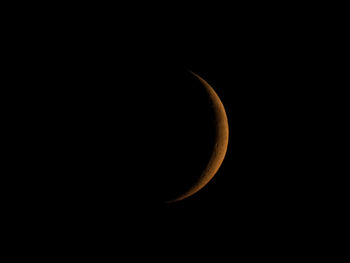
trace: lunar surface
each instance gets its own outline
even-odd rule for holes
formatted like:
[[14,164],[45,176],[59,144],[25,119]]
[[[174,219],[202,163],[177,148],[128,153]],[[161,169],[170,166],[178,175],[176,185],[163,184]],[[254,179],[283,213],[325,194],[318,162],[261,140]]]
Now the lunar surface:
[[198,74],[192,73],[201,83],[203,87],[208,94],[210,101],[210,107],[213,112],[215,129],[214,147],[209,160],[205,168],[202,173],[191,187],[186,191],[180,195],[166,203],[171,203],[179,201],[187,198],[191,196],[200,190],[212,179],[219,169],[225,157],[227,149],[229,136],[229,132],[228,121],[226,113],[223,105],[220,99],[212,87],[202,78]]

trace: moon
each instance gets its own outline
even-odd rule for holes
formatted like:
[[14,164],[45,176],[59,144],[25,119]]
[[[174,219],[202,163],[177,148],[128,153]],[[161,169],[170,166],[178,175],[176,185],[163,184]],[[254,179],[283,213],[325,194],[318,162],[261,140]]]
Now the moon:
[[215,175],[219,169],[225,157],[227,151],[229,135],[229,128],[228,121],[226,113],[224,106],[219,97],[212,87],[202,78],[198,75],[192,72],[191,72],[201,83],[208,94],[212,111],[213,111],[215,120],[215,130],[214,147],[208,162],[205,168],[194,184],[186,191],[177,197],[165,203],[171,203],[175,202],[180,201],[189,197],[196,193],[204,187]]

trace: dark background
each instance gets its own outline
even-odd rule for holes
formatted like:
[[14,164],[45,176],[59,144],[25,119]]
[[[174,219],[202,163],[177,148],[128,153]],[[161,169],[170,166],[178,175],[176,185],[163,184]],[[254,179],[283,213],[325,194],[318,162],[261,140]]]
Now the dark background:
[[[177,52],[159,50],[152,47],[145,50],[122,45],[117,48],[107,40],[95,45],[95,40],[87,45],[82,35],[63,48],[57,43],[47,50],[48,57],[42,61],[45,75],[39,97],[46,107],[38,109],[45,122],[40,133],[41,139],[46,138],[43,150],[53,154],[44,155],[45,178],[38,176],[38,183],[50,197],[44,201],[48,207],[61,216],[75,218],[79,223],[82,218],[104,222],[125,218],[125,223],[157,219],[159,225],[164,224],[164,231],[171,229],[185,218],[193,218],[195,225],[226,224],[240,226],[236,231],[274,229],[290,225],[289,231],[310,215],[321,205],[317,187],[320,177],[312,172],[312,163],[316,159],[308,154],[309,148],[313,146],[318,134],[308,128],[319,116],[313,113],[309,101],[317,98],[316,87],[310,84],[312,79],[320,77],[318,72],[308,66],[308,61],[318,59],[304,45],[301,49],[288,42],[277,44],[283,36],[276,38],[274,33],[228,42],[217,40],[212,35],[210,49],[200,41],[191,48],[179,48],[175,43],[170,47]],[[160,203],[169,187],[176,192],[176,187],[164,178],[191,177],[201,172],[209,151],[212,138],[210,128],[206,122],[210,117],[200,88],[186,70],[191,70],[199,74],[213,86],[225,106],[229,120],[230,134],[228,151],[224,162],[218,173],[206,187],[194,196],[182,202],[166,205]]]
[[[324,159],[324,152],[328,146],[323,133],[330,128],[324,121],[331,107],[330,87],[334,86],[335,73],[329,69],[333,49],[324,52],[333,30],[326,36],[327,22],[309,16],[311,11],[294,13],[286,10],[263,12],[255,5],[224,15],[217,13],[219,19],[207,19],[210,13],[203,13],[198,10],[189,11],[187,15],[197,14],[194,22],[170,23],[163,24],[166,14],[162,18],[130,21],[113,14],[96,19],[83,12],[75,13],[47,22],[52,13],[31,23],[20,23],[19,30],[14,33],[20,40],[13,40],[12,64],[8,67],[20,68],[23,74],[14,78],[12,84],[16,93],[16,100],[22,101],[26,110],[20,111],[20,127],[15,134],[23,150],[18,152],[25,159],[20,167],[33,176],[18,176],[16,185],[26,197],[11,196],[18,199],[24,216],[47,230],[49,236],[58,231],[66,239],[89,240],[95,236],[103,237],[104,241],[121,240],[125,246],[148,243],[155,238],[160,249],[170,248],[172,256],[177,247],[203,243],[202,250],[207,249],[218,240],[229,239],[229,251],[233,246],[236,251],[248,251],[252,247],[281,248],[280,239],[299,242],[322,236],[322,223],[336,207],[329,197],[334,197],[334,186],[329,178],[332,167],[329,159]],[[175,186],[163,178],[191,177],[199,173],[205,163],[211,142],[210,119],[200,87],[189,75],[188,70],[196,72],[211,84],[223,102],[228,116],[230,133],[227,155],[218,173],[204,189],[186,200],[168,205],[161,202],[168,189]]]

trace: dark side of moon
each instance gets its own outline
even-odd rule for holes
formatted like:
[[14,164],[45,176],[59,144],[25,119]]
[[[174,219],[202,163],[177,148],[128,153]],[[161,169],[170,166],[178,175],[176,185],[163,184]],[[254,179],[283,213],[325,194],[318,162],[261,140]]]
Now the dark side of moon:
[[141,129],[147,132],[143,134],[141,156],[147,156],[142,166],[141,173],[137,177],[138,185],[133,189],[135,196],[139,196],[141,202],[160,202],[171,203],[183,200],[195,194],[208,184],[218,170],[226,154],[229,133],[227,117],[222,103],[215,91],[205,80],[195,73],[187,72],[182,75],[174,76],[172,80],[165,78],[162,92],[158,90],[161,100],[151,106],[151,112],[146,111]]

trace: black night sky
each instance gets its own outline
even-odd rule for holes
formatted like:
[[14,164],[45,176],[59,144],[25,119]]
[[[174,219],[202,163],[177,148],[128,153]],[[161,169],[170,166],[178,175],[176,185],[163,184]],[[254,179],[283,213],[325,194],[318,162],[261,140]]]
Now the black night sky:
[[[138,23],[126,25],[107,16],[100,27],[95,22],[61,24],[53,22],[37,32],[33,31],[24,38],[29,43],[19,56],[24,61],[21,67],[32,69],[22,78],[34,88],[21,93],[25,99],[30,95],[31,111],[23,111],[23,119],[30,119],[24,125],[32,146],[27,148],[35,161],[28,161],[28,166],[35,170],[35,176],[23,178],[22,187],[30,189],[30,198],[22,201],[29,217],[36,218],[40,213],[39,223],[71,236],[88,239],[95,235],[110,235],[132,245],[135,240],[151,241],[147,238],[153,236],[166,246],[202,239],[214,242],[222,236],[232,238],[236,248],[249,249],[252,240],[261,244],[272,239],[276,241],[290,235],[315,234],[320,224],[317,218],[325,213],[322,209],[329,195],[324,189],[328,177],[314,171],[315,167],[326,167],[314,153],[322,151],[321,136],[316,125],[325,114],[318,106],[330,80],[323,67],[326,57],[320,56],[321,48],[313,39],[317,32],[288,20],[283,23],[275,23],[283,19],[252,15],[249,10],[245,15],[236,15],[231,23],[222,22],[223,26],[215,27],[201,13],[197,23],[157,28],[159,21],[145,25]],[[195,72],[209,83],[219,96],[225,108],[229,124],[229,142],[226,157],[216,175],[202,190],[185,200],[165,205],[164,200],[174,197],[196,179],[205,166],[213,145],[213,117],[201,84],[190,75],[189,70]]]
[[[56,122],[54,134],[60,134],[55,142],[60,158],[53,161],[57,168],[56,181],[51,184],[55,191],[66,194],[55,196],[56,204],[60,206],[65,215],[73,214],[73,218],[94,218],[98,221],[111,222],[117,218],[131,218],[135,225],[148,218],[165,218],[159,221],[160,225],[177,224],[175,218],[202,216],[200,225],[215,221],[219,225],[221,219],[232,220],[246,227],[257,222],[270,226],[295,221],[302,210],[308,214],[310,198],[308,189],[313,182],[313,177],[304,175],[309,171],[301,169],[301,162],[305,161],[298,151],[302,131],[295,124],[295,116],[299,114],[300,92],[307,96],[299,69],[283,62],[297,60],[294,54],[284,52],[283,47],[260,46],[257,50],[254,45],[238,42],[232,49],[218,45],[208,49],[179,49],[177,54],[129,50],[126,56],[110,55],[109,51],[100,53],[96,52],[81,62],[86,53],[81,50],[65,61],[71,66],[61,68],[56,89],[60,94],[54,98],[60,125]],[[218,173],[206,187],[192,197],[178,203],[167,205],[160,203],[168,193],[182,187],[173,179],[179,177],[190,180],[202,171],[212,142],[210,122],[210,115],[201,94],[201,86],[189,77],[188,69],[196,72],[211,84],[223,102],[228,116],[230,133],[227,155]]]

